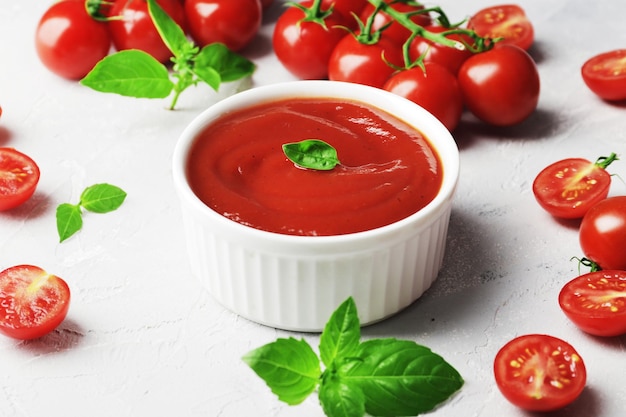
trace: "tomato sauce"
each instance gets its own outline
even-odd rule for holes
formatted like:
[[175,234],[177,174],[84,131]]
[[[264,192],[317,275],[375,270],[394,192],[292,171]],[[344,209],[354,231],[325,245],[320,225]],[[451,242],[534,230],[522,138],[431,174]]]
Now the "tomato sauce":
[[[439,157],[425,137],[405,123],[383,111],[361,103],[335,99],[297,98],[260,104],[224,115],[204,129],[192,145],[187,162],[187,178],[194,193],[208,206],[231,220],[259,229],[283,234],[316,236],[346,234],[377,228],[410,216],[432,201],[441,187],[443,173]],[[320,138],[337,149],[340,164],[328,172],[298,167],[284,155],[282,144]]]

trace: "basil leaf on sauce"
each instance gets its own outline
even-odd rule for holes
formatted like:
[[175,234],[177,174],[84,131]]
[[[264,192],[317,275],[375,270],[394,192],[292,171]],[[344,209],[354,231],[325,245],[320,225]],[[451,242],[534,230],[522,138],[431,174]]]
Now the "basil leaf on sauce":
[[300,167],[318,170],[331,170],[340,163],[338,158],[336,149],[329,144],[319,139],[308,139],[298,142],[283,144],[283,151],[289,160]]

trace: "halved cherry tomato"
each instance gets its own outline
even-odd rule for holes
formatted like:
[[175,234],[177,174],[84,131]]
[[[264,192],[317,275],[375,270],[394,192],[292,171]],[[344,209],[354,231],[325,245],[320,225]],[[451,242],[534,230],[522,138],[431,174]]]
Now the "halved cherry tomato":
[[434,62],[428,62],[424,64],[424,69],[417,67],[395,73],[384,85],[384,89],[413,101],[427,110],[440,120],[450,131],[454,130],[460,121],[463,109],[463,101],[461,91],[455,76],[445,67]]
[[585,257],[593,261],[603,270],[626,270],[626,196],[607,197],[590,208],[581,221],[579,232],[579,241]]
[[111,37],[106,24],[95,20],[86,11],[84,1],[60,1],[52,4],[39,20],[35,34],[35,45],[38,56],[46,68],[57,75],[69,79],[76,80],[85,76],[95,65],[99,61],[107,55],[111,47]]
[[507,4],[488,7],[479,11],[472,16],[468,22],[468,28],[473,30],[480,36],[494,39],[499,38],[503,38],[500,42],[514,45],[526,50],[530,48],[534,41],[534,30],[530,21],[521,7],[514,4]]
[[597,55],[591,58],[584,63],[581,69],[582,77],[585,83],[595,94],[604,99],[609,101],[620,100],[626,100],[626,49],[620,49],[607,52]]
[[10,337],[23,340],[38,338],[54,330],[65,318],[69,309],[70,297],[70,291],[66,282],[57,276],[49,274],[37,266],[25,265],[18,265],[0,272],[0,332]]
[[492,125],[499,126],[510,126],[521,122],[533,113],[538,104],[540,89],[540,80],[536,64],[527,52],[517,46],[497,43],[492,49],[485,52],[475,54],[464,62],[459,70],[458,79],[466,105],[472,113],[480,119]]
[[505,398],[515,405],[523,409],[531,411],[551,411],[559,409],[573,402],[584,389],[586,382],[586,370],[583,360],[573,347],[568,343],[555,337],[541,334],[530,334],[515,338],[503,346],[496,355],[494,362],[494,372],[497,385]]
[[40,176],[40,171],[36,163],[28,156],[12,148],[0,148],[0,211],[9,210],[22,204],[32,196],[38,183]]
[[608,157],[601,157],[594,163],[582,158],[571,158],[558,161],[546,167],[538,174],[533,183],[532,188],[536,199],[541,206],[553,216],[561,218],[582,218],[587,211],[594,205],[607,197],[611,182],[611,176],[605,169],[610,163],[617,159],[616,154],[612,154]]
[[588,273],[577,277],[566,284],[559,293],[559,305],[567,317],[582,330],[590,334],[598,336],[618,336],[626,333],[626,271],[610,270],[603,270]]

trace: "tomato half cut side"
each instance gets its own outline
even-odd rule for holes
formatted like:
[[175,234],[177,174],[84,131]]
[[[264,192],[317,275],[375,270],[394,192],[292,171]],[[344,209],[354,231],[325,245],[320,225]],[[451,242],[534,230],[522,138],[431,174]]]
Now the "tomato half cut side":
[[27,265],[18,265],[0,272],[0,332],[10,337],[22,340],[34,339],[46,335],[57,327],[65,318],[69,309],[70,297],[70,291],[66,282],[62,279],[45,271],[37,266]]
[[40,177],[40,171],[36,163],[28,156],[12,148],[0,148],[0,211],[8,210],[20,205],[29,199],[34,193]]
[[610,101],[626,100],[626,49],[619,49],[606,52],[595,56],[586,61],[581,68],[581,73],[583,80],[590,90],[603,99]]
[[559,293],[559,305],[566,316],[580,329],[592,335],[609,337],[626,334],[626,271],[610,270],[602,270],[588,273],[577,277],[566,284]]
[[501,348],[496,355],[494,362],[494,374],[497,385],[505,398],[515,405],[525,410],[545,412],[560,409],[573,402],[582,392],[586,383],[586,369],[582,358],[570,344],[558,338],[549,335],[539,334],[530,334],[517,337],[510,341]]
[[520,6],[513,4],[507,4],[488,7],[479,11],[472,16],[468,22],[468,28],[473,30],[480,36],[495,39],[502,38],[501,43],[515,45],[527,51],[534,42],[534,29],[524,10]]
[[611,177],[602,163],[610,158],[615,159],[615,153],[611,156],[607,158],[599,158],[595,163],[582,158],[571,158],[560,160],[546,167],[538,174],[533,183],[532,188],[535,197],[539,205],[555,217],[571,219],[582,218],[591,207],[608,196],[611,181]]

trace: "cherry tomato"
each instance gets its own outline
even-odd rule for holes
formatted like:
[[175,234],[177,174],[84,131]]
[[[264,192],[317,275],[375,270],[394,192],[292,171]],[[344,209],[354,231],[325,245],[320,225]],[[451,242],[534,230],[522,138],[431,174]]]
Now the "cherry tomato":
[[382,37],[374,44],[362,44],[354,35],[348,34],[335,47],[330,57],[328,65],[328,79],[335,81],[343,81],[368,85],[381,88],[395,70],[388,62],[396,66],[403,66],[402,52],[392,40]]
[[576,277],[565,285],[559,293],[559,305],[567,317],[582,330],[590,334],[598,336],[618,336],[626,333],[626,271],[610,270],[592,272]]
[[527,51],[534,42],[534,30],[532,24],[521,7],[514,4],[507,4],[488,7],[479,11],[472,16],[468,22],[468,28],[473,30],[480,36],[494,39],[498,38],[502,38],[502,43],[515,45]]
[[367,0],[322,0],[322,4],[328,7],[332,5],[334,11],[338,12],[355,22],[357,21],[352,17],[352,12],[358,16],[360,14],[367,4],[369,4]]
[[[147,1],[143,0],[115,0],[110,10],[111,17],[119,17],[108,22],[114,45],[117,50],[138,49],[151,55],[160,62],[167,62],[173,55],[165,44],[153,23],[148,11]],[[159,6],[186,32],[187,27],[184,9],[179,0],[156,0]]]
[[40,177],[40,171],[36,163],[28,156],[11,148],[0,148],[0,211],[8,210],[20,205],[29,199],[34,193]]
[[[384,26],[388,25],[384,30],[384,36],[393,40],[400,46],[411,36],[412,32],[383,11],[379,11],[374,18],[372,26],[373,31],[382,29]],[[424,10],[424,6],[415,2],[407,1],[403,1],[385,0],[385,3],[390,4],[393,9],[403,13],[408,13],[417,12]],[[428,13],[418,13],[411,16],[410,20],[421,26],[426,26],[431,24],[431,19]],[[374,5],[368,2],[360,14],[360,18],[364,23],[371,16],[376,9]]]
[[417,67],[397,72],[384,84],[384,89],[406,98],[425,108],[436,117],[451,131],[458,125],[463,111],[463,103],[461,91],[455,76],[445,67],[433,62],[427,62],[424,69]]
[[185,0],[185,11],[188,22],[190,35],[199,46],[204,46],[212,43],[219,42],[224,44],[233,51],[239,51],[251,42],[258,32],[261,24],[262,14],[262,6],[260,0]]
[[458,78],[465,104],[473,114],[483,121],[496,126],[510,126],[521,122],[533,113],[538,104],[540,88],[540,80],[536,65],[532,58],[521,48],[511,45],[497,45],[490,50],[476,54],[466,60],[459,69]]
[[494,372],[497,385],[504,397],[513,404],[523,409],[531,411],[551,411],[559,409],[571,403],[580,395],[586,383],[586,370],[583,360],[573,347],[568,343],[555,337],[541,334],[531,334],[518,337],[510,341],[502,347],[496,355],[494,362]]
[[0,332],[10,337],[23,340],[38,338],[54,330],[65,318],[69,309],[70,297],[70,291],[66,282],[57,276],[49,274],[39,267],[28,265],[21,265],[12,267],[0,272]]
[[[409,56],[413,62],[423,55],[424,62],[434,62],[442,65],[449,69],[455,76],[463,62],[474,54],[468,49],[459,49],[434,42],[418,36],[411,43],[409,49]],[[469,45],[473,44],[472,38],[467,35],[457,34],[450,34],[445,36],[447,38],[465,43]],[[447,31],[449,29],[439,26],[430,25],[425,27],[429,32],[440,33]]]
[[587,86],[597,95],[603,99],[611,101],[618,100],[626,100],[626,49],[620,49],[607,52],[597,55],[591,58],[584,63],[581,69],[582,78]]
[[596,263],[602,270],[626,270],[626,196],[617,196],[604,199],[590,208],[582,219],[579,231],[579,241],[585,257]]
[[534,195],[539,204],[553,216],[561,218],[582,218],[589,208],[607,197],[611,182],[611,176],[606,170],[607,166],[616,159],[616,155],[612,154],[608,157],[601,157],[594,163],[582,158],[570,158],[558,161],[544,168],[535,179],[532,187]]
[[99,61],[107,55],[111,47],[111,38],[106,24],[95,20],[87,12],[83,1],[65,1],[53,3],[40,19],[36,28],[35,37],[36,52],[44,66],[55,74],[68,79],[75,80],[83,78],[95,65]]
[[[286,9],[277,20],[273,33],[272,42],[275,54],[284,67],[295,76],[302,79],[324,79],[328,77],[328,68],[329,60],[334,48],[342,38],[346,35],[346,31],[338,26],[342,26],[345,18],[336,11],[324,19],[325,27],[316,22],[302,20],[306,15],[299,7],[291,6]],[[309,7],[313,4],[310,0],[300,3],[304,6]]]

